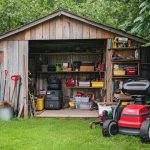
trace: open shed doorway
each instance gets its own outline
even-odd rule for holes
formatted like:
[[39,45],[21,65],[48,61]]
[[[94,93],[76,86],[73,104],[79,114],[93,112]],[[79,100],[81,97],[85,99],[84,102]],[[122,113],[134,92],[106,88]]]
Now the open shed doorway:
[[[94,96],[97,101],[102,101],[101,96],[101,88],[92,87],[91,82],[94,80],[100,80],[104,81],[104,71],[100,70],[100,65],[105,63],[105,52],[106,48],[107,40],[103,39],[89,39],[85,40],[33,40],[29,41],[29,70],[32,75],[32,82],[34,94],[38,97],[44,96],[44,102],[42,110],[43,108],[47,113],[50,109],[49,117],[66,117],[66,112],[71,113],[74,115],[68,117],[74,117],[77,115],[73,114],[77,111],[80,112],[77,116],[82,117],[88,117],[87,112],[92,113],[94,112],[93,117],[97,117],[97,111],[93,112],[89,111],[90,105],[89,101],[90,101],[91,96],[95,95]],[[82,106],[76,104],[76,96],[80,97],[80,95],[85,98],[85,102]],[[56,83],[52,85],[57,87],[51,87],[50,79],[57,79],[61,82],[57,85],[57,80]],[[71,107],[69,102],[74,102]],[[63,109],[65,110],[63,115],[57,115],[59,114],[63,114]],[[83,82],[84,86],[79,84]],[[61,109],[62,110],[57,112],[55,111]],[[68,111],[73,108],[72,112]],[[51,93],[54,93],[51,98]],[[80,113],[83,112],[83,115]]]

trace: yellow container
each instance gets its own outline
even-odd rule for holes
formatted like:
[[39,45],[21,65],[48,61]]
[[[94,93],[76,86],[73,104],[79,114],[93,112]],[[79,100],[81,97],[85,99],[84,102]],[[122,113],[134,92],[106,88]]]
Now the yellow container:
[[40,98],[37,99],[36,108],[37,111],[40,111],[44,109],[44,97]]
[[122,102],[121,105],[124,106],[128,105],[128,102]]
[[100,81],[93,81],[92,83],[92,87],[104,87],[104,82]]
[[125,75],[125,70],[117,69],[118,70],[113,70],[113,74],[117,76],[121,76]]

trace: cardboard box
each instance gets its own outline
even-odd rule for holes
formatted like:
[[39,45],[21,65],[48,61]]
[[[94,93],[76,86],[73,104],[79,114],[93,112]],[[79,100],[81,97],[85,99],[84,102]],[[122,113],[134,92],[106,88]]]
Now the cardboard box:
[[64,73],[65,72],[69,72],[72,71],[72,68],[63,68]]
[[94,66],[80,66],[80,71],[94,71]]

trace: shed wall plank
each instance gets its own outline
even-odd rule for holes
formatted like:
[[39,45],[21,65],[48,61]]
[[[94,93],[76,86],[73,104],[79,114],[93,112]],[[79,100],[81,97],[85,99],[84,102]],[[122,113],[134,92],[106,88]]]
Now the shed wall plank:
[[50,20],[49,24],[50,23],[50,25],[49,25],[50,27],[50,39],[56,39],[56,20]]
[[101,38],[102,37],[101,34],[101,30],[97,28],[96,33],[96,38]]
[[96,39],[96,27],[90,26],[90,39]]
[[48,22],[44,22],[43,25],[43,35],[42,39],[49,39],[50,35],[50,32],[49,21]]
[[43,30],[42,29],[42,24],[39,24],[36,28],[36,39],[42,39],[43,35],[42,34]]
[[63,21],[62,17],[60,17],[56,19],[56,39],[62,39],[62,33]]
[[83,31],[82,28],[82,23],[81,23],[78,21],[71,19],[70,26],[70,39],[82,39],[82,34],[83,36],[82,31]]
[[31,31],[30,35],[31,33],[30,38],[31,40],[35,40],[36,38],[36,28],[34,26],[32,29],[31,27],[30,33]]
[[30,29],[29,29],[25,31],[25,40],[30,40],[31,38],[31,34]]
[[83,24],[83,39],[89,39],[90,35],[90,29],[89,25],[85,24]]
[[63,39],[69,39],[70,35],[70,22],[69,18],[65,17],[63,17],[63,23],[62,36]]

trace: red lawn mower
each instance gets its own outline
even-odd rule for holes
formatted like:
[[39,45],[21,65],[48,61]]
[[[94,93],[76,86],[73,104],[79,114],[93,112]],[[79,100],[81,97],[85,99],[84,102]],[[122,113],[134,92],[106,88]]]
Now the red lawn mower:
[[[150,105],[148,105],[147,106],[146,101],[150,96],[150,82],[147,80],[140,80],[138,81],[130,81],[124,84],[122,89],[123,93],[127,95],[131,95],[132,99],[133,100],[119,100],[119,101],[116,107],[113,112],[113,119],[106,120],[103,124],[102,130],[103,136],[113,136],[117,134],[118,133],[129,135],[141,136],[140,137],[141,141],[144,142],[149,143],[150,141]],[[121,107],[122,102],[128,102],[129,104],[123,107],[122,105]]]

